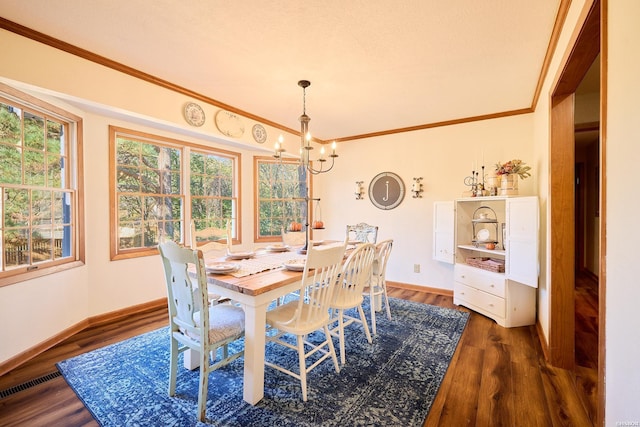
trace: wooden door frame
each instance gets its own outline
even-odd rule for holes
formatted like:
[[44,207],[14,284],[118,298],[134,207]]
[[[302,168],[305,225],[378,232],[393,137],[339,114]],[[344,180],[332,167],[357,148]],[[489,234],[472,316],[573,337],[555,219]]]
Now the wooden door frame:
[[581,27],[572,37],[573,42],[564,58],[562,67],[551,92],[549,181],[550,229],[550,293],[549,330],[547,354],[551,365],[574,371],[575,367],[575,300],[574,296],[575,280],[575,225],[566,218],[575,219],[574,203],[575,199],[574,178],[575,153],[574,124],[574,101],[576,89],[596,57],[600,52],[600,84],[600,184],[600,251],[599,292],[598,387],[596,425],[603,425],[605,394],[604,372],[605,354],[604,346],[606,264],[606,208],[605,203],[606,173],[605,169],[606,139],[606,67],[607,61],[606,38],[606,21],[607,0],[594,0],[585,5],[580,17]]

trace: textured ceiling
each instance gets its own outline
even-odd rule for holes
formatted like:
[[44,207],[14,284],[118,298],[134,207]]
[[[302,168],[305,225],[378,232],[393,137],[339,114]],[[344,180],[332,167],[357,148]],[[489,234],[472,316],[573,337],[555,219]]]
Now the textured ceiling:
[[316,138],[330,140],[529,108],[532,104],[561,0],[405,0],[334,0],[312,1],[288,0],[271,1],[173,0],[2,0],[1,17],[172,83],[287,128],[299,129],[298,118],[302,111],[302,91],[296,83],[302,79],[310,80],[306,101],[311,131]]

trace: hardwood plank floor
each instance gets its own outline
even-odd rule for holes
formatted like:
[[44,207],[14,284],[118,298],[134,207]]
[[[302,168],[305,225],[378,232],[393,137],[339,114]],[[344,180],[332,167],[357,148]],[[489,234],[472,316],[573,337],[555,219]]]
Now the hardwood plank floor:
[[[471,312],[470,319],[424,426],[590,426],[591,422],[578,397],[573,374],[547,365],[543,357],[535,326],[505,329],[484,316]],[[0,392],[56,371],[55,362],[165,326],[167,322],[166,308],[154,310],[85,330],[29,361],[0,378]],[[97,423],[61,376],[0,399],[0,426],[97,426]],[[389,296],[425,303],[468,311],[453,304],[451,297],[409,289],[389,288]]]

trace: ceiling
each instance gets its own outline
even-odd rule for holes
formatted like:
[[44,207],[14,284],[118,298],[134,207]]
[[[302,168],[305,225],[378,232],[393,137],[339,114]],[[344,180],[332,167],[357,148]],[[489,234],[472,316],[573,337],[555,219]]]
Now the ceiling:
[[197,93],[237,112],[244,112],[268,124],[299,130],[298,118],[302,112],[302,90],[296,83],[303,78],[312,82],[306,93],[306,112],[311,118],[310,129],[314,137],[324,141],[342,139],[488,115],[500,114],[531,108],[543,67],[561,0],[402,0],[334,0],[312,1],[288,0],[191,0],[187,1],[167,0],[2,0],[1,17]]

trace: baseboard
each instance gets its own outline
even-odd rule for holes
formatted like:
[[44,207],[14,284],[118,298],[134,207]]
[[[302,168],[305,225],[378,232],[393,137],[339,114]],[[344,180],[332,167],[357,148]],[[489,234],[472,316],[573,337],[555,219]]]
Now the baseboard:
[[25,363],[40,354],[63,341],[89,327],[111,322],[130,315],[137,314],[156,309],[159,307],[167,305],[167,298],[160,299],[95,316],[90,317],[75,324],[57,334],[38,344],[1,363],[0,364],[0,376],[1,376]]
[[453,297],[453,290],[444,289],[440,288],[436,288],[398,282],[387,281],[386,283],[388,287],[392,287],[401,289],[405,289],[415,291],[429,293],[446,296]]

